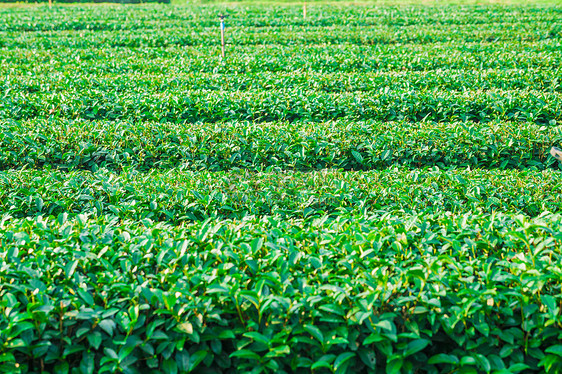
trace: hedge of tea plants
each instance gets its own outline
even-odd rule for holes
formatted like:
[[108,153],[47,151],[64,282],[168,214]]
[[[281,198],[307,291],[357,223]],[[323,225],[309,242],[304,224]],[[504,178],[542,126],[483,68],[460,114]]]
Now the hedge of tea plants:
[[232,121],[217,123],[163,123],[151,121],[127,121],[63,120],[34,118],[34,120],[0,122],[0,169],[36,168],[77,169],[96,170],[102,167],[118,171],[130,165],[141,171],[179,167],[192,170],[226,171],[235,168],[258,171],[273,167],[285,170],[319,170],[327,168],[342,168],[346,170],[384,169],[396,165],[415,167],[449,167],[543,169],[558,165],[548,152],[552,144],[562,139],[562,133],[559,126],[547,126],[526,122],[493,121],[486,124],[456,121],[447,123],[394,121],[330,121],[323,123],[282,121],[266,123],[251,121]]
[[243,219],[250,216],[275,216],[283,218],[303,218],[327,215],[335,217],[342,214],[365,211],[376,211],[438,214],[444,211],[460,214],[472,212],[489,213],[517,213],[534,217],[545,211],[557,212],[562,208],[560,176],[558,171],[506,171],[468,170],[448,171],[435,168],[423,170],[397,168],[380,171],[362,172],[323,171],[317,172],[267,172],[251,173],[247,171],[213,172],[195,172],[179,169],[141,173],[129,169],[119,173],[102,170],[96,172],[76,171],[71,172],[23,170],[5,172],[0,177],[0,209],[16,218],[33,217],[39,215],[51,216],[84,214],[96,216],[113,215],[123,220],[129,219],[136,221],[147,218],[159,222],[179,223],[212,219]]
[[236,221],[219,219],[175,226],[146,219],[135,221],[108,216],[68,215],[3,220],[1,227],[3,255],[2,333],[3,361],[23,371],[144,372],[153,369],[168,372],[186,372],[210,366],[215,371],[311,371],[461,372],[519,372],[536,369],[560,371],[561,231],[559,215],[543,215],[535,219],[471,213],[459,215],[343,215],[304,220],[265,217]]
[[[0,192],[0,373],[390,373],[562,373],[562,165],[548,153],[552,146],[562,146],[561,29],[562,9],[558,3],[448,1],[423,5],[397,0],[365,4],[309,2],[305,19],[301,3],[213,3],[121,5],[0,5]],[[220,59],[218,16],[226,12],[227,56]]]

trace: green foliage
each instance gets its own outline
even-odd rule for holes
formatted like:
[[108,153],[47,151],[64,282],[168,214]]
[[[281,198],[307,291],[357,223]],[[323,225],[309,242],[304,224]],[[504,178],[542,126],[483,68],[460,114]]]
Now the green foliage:
[[273,121],[308,121],[319,122],[344,118],[359,120],[395,121],[399,120],[414,121],[431,120],[439,122],[454,121],[487,122],[491,120],[512,121],[518,124],[524,121],[545,125],[562,121],[562,100],[559,93],[490,91],[485,93],[475,91],[459,93],[443,92],[437,89],[419,91],[382,89],[377,92],[328,93],[279,89],[272,91],[249,91],[241,93],[201,90],[176,92],[168,88],[166,98],[158,93],[109,94],[102,97],[94,90],[84,86],[83,92],[48,93],[28,94],[14,92],[0,101],[0,118],[11,118],[19,121],[34,118],[53,118],[95,120],[155,121],[177,123],[202,121],[211,123],[222,122],[226,120],[262,122]]
[[383,171],[361,172],[326,171],[303,173],[281,172],[250,173],[241,171],[219,172],[190,172],[174,169],[164,172],[141,173],[130,171],[117,174],[102,170],[92,174],[88,172],[30,171],[12,171],[0,175],[0,209],[15,217],[42,215],[57,216],[62,213],[72,214],[114,215],[122,219],[140,220],[146,218],[174,223],[212,218],[242,218],[252,215],[273,215],[284,218],[301,218],[328,214],[334,216],[342,213],[364,211],[419,212],[436,213],[447,211],[459,213],[468,212],[487,212],[522,213],[533,217],[544,211],[558,212],[562,209],[560,173],[552,171],[465,171],[457,170],[445,171],[434,168],[427,170],[391,169]]
[[559,165],[548,153],[552,144],[562,141],[559,126],[538,126],[530,123],[492,122],[487,124],[418,122],[340,121],[321,123],[282,122],[260,123],[239,121],[214,124],[177,124],[150,122],[47,120],[37,119],[20,123],[12,121],[0,121],[0,169],[29,167],[34,168],[86,169],[94,171],[101,167],[120,170],[129,165],[141,170],[176,167],[184,169],[218,171],[239,168],[254,170],[264,170],[270,167],[285,169],[310,170],[336,167],[351,170],[383,169],[393,165],[416,167],[438,166],[443,167],[526,168],[542,169]]
[[[407,0],[352,3],[311,1],[304,19],[301,4],[216,3],[197,0],[184,5],[0,5],[0,373],[348,373],[562,373],[562,234],[560,164],[548,154],[551,146],[562,144],[562,112],[560,8],[558,2],[492,4],[488,1],[442,1],[423,6]],[[218,13],[227,13],[227,60],[219,59]]]
[[347,368],[427,372],[456,369],[486,371],[536,369],[559,370],[560,344],[561,247],[560,216],[543,216],[534,220],[498,215],[423,216],[343,216],[310,220],[251,219],[244,221],[209,221],[178,227],[156,224],[147,219],[139,223],[102,217],[14,219],[5,218],[0,228],[3,252],[0,277],[5,286],[0,293],[0,328],[5,361],[34,367],[41,361],[48,369],[66,363],[88,372],[124,370],[134,372],[156,366],[166,370],[187,372],[199,367],[244,371],[252,369],[292,372],[298,368],[322,368],[345,373]]

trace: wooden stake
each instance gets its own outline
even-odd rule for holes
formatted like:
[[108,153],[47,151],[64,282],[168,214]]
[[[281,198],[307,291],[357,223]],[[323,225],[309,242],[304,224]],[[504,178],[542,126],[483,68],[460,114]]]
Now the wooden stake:
[[303,18],[306,19],[307,13],[306,1],[305,3],[304,1],[303,8]]
[[221,38],[221,57],[224,61],[225,57],[225,29],[224,20],[225,16],[223,15],[219,15],[220,20]]
[[51,9],[52,5],[52,0],[49,0],[49,6]]

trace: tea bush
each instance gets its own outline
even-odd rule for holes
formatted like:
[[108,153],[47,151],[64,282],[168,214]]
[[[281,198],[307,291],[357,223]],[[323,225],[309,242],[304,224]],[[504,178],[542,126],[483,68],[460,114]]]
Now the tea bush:
[[144,371],[156,367],[168,372],[191,371],[200,367],[214,367],[216,371],[270,370],[274,371],[325,370],[338,372],[371,370],[432,372],[458,370],[462,372],[519,372],[529,369],[560,370],[560,322],[561,247],[560,216],[545,215],[531,221],[522,217],[465,214],[442,216],[343,216],[310,220],[247,219],[242,222],[217,220],[173,227],[145,219],[138,223],[105,216],[95,219],[81,214],[69,221],[65,212],[53,219],[3,219],[1,277],[11,280],[1,290],[3,360],[6,366],[18,362],[21,370],[67,371],[70,366],[86,372]]
[[[302,3],[213,3],[118,5],[0,5],[0,372],[5,373],[351,373],[562,373],[562,235],[560,163],[548,154],[551,146],[560,146],[562,116],[560,7],[557,1],[503,3],[452,1],[421,5],[409,0],[391,0],[377,3],[308,2],[308,16],[303,18]],[[226,59],[221,60],[217,14],[226,13]]]

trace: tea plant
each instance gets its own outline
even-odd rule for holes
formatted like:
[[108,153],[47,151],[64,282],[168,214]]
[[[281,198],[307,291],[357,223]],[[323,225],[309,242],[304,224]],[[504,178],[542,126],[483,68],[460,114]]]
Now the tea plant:
[[174,227],[154,223],[147,218],[138,223],[109,217],[90,218],[82,214],[69,221],[65,212],[57,217],[18,220],[5,217],[1,226],[3,254],[0,277],[7,280],[0,294],[3,363],[25,370],[67,371],[70,366],[85,371],[142,371],[158,367],[168,372],[191,371],[201,366],[220,369],[289,371],[326,369],[337,372],[385,369],[389,372],[486,371],[560,370],[560,247],[560,216],[542,216],[534,220],[495,215],[404,216],[339,216],[334,219],[321,218],[310,221],[257,218],[241,222],[216,220]]
[[560,211],[562,203],[558,197],[562,192],[559,172],[461,170],[445,171],[434,168],[426,170],[392,169],[379,172],[343,172],[334,170],[308,173],[280,172],[251,173],[243,171],[215,172],[190,172],[176,169],[160,172],[141,173],[130,171],[117,174],[103,170],[94,173],[80,172],[10,171],[0,176],[0,209],[14,217],[32,217],[36,215],[57,216],[64,213],[72,214],[115,215],[122,219],[148,219],[167,222],[196,221],[211,218],[241,218],[254,215],[272,215],[297,218],[365,211],[424,212],[434,214],[444,211],[457,212],[489,212],[522,213],[534,217],[545,211]]
[[322,123],[308,122],[281,122],[261,123],[241,121],[215,123],[173,124],[148,121],[139,122],[36,119],[32,121],[0,121],[0,169],[33,168],[85,169],[94,171],[101,167],[120,170],[127,166],[134,166],[140,170],[176,167],[193,170],[223,171],[238,168],[253,170],[263,170],[269,167],[303,170],[338,168],[358,170],[383,169],[393,165],[416,167],[461,167],[539,169],[558,167],[558,163],[548,154],[551,144],[560,144],[562,137],[559,126],[538,126],[531,123],[499,122],[480,124],[461,122],[393,122],[341,120]]
[[[5,373],[363,373],[562,373],[562,235],[560,163],[549,154],[551,146],[562,146],[561,5],[553,0],[535,3],[512,0],[505,3],[444,1],[422,5],[406,0],[358,4],[308,2],[308,16],[303,18],[302,3],[212,3],[120,5],[0,5],[0,372]],[[219,59],[218,13],[227,13],[227,59]]]

